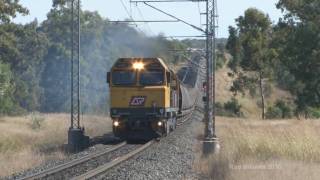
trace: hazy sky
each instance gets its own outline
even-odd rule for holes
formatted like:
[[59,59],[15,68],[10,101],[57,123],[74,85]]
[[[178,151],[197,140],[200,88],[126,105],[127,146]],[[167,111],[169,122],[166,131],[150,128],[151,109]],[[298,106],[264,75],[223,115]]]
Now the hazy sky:
[[[127,10],[127,12],[123,6],[120,0],[82,0],[82,5],[85,10],[98,11],[102,16],[112,20],[122,20],[129,17],[128,13],[132,15],[135,20],[172,20],[171,18],[156,11],[142,4],[135,5],[129,3],[129,0],[122,0]],[[275,6],[278,0],[218,0],[219,27],[218,32],[218,37],[228,37],[228,26],[234,25],[234,19],[243,14],[246,9],[251,7],[255,7],[269,14],[272,21],[276,22],[281,15],[280,10],[277,10]],[[180,2],[178,3],[153,3],[151,4],[195,25],[199,26],[205,22],[205,17],[198,14],[205,11],[205,3],[185,2]],[[181,23],[147,23],[149,24],[140,23],[138,28],[150,35],[155,35],[160,33],[164,33],[169,36],[180,35],[201,35],[201,33]],[[30,15],[16,18],[15,22],[24,23],[31,21],[36,18],[40,21],[44,20],[51,7],[52,0],[20,0],[22,4],[30,10]]]

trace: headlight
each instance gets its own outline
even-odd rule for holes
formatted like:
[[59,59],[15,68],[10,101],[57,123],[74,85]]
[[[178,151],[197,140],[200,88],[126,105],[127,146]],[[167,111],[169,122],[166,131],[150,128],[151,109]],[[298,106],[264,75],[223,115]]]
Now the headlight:
[[133,63],[133,68],[137,70],[143,70],[144,68],[144,64],[141,62],[137,62]]
[[116,128],[117,127],[120,125],[119,121],[114,121],[113,124]]
[[160,120],[157,124],[158,126],[162,126],[163,124]]

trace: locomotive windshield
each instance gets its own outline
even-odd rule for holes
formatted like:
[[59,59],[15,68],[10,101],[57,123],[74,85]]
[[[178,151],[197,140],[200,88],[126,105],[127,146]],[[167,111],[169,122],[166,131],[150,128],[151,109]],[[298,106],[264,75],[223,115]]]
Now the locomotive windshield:
[[163,85],[164,83],[164,74],[162,70],[149,70],[147,71],[142,71],[140,74],[140,84],[143,85]]
[[136,83],[136,72],[132,71],[114,71],[112,74],[112,83],[115,85],[135,85]]

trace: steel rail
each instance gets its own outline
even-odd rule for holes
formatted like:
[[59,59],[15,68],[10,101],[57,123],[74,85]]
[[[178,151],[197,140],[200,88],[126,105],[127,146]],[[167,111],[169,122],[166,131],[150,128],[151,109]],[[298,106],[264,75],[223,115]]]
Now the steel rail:
[[[91,170],[86,173],[76,177],[74,177],[70,180],[87,180],[98,176],[117,166],[122,163],[126,161],[143,151],[150,147],[150,146],[156,142],[156,140],[152,140],[137,149],[114,160],[110,162],[100,166],[95,169]],[[196,102],[193,107],[189,110],[190,112],[179,118],[185,119],[185,120],[177,124],[177,126],[181,126],[182,125],[191,119],[194,112],[196,106]]]
[[99,152],[98,153],[85,156],[79,159],[76,159],[70,162],[65,163],[57,166],[40,172],[26,177],[21,178],[21,180],[32,179],[42,179],[54,174],[55,174],[73,167],[84,163],[90,160],[104,155],[119,149],[127,144],[126,142],[123,142],[110,149],[106,149],[105,151]]
[[198,97],[195,101],[195,102],[191,108],[186,111],[189,111],[185,114],[177,118],[181,118],[181,119],[189,115],[189,117],[185,118],[186,119],[182,121],[178,123],[177,122],[177,126],[179,126],[183,125],[183,124],[191,119],[193,114],[194,114],[195,110],[197,110],[197,107],[199,106],[196,105],[198,101]]
[[110,162],[105,164],[84,174],[73,178],[70,180],[84,180],[88,179],[93,178],[104,173],[110,169],[129,159],[133,157],[139,153],[143,151],[149,147],[157,141],[153,140],[152,140],[135,150]]
[[[85,180],[93,178],[98,176],[104,173],[122,163],[126,161],[143,151],[150,147],[150,146],[156,142],[156,140],[152,140],[147,143],[133,151],[130,152],[112,161],[98,167],[97,168],[87,172],[87,173],[80,175],[76,177],[71,178],[71,180]],[[182,119],[186,119],[183,121],[176,125],[178,126],[180,126],[182,125],[186,122],[190,120],[194,112],[196,106],[196,102],[193,107],[189,110],[190,112],[181,117]]]
[[[87,173],[72,178],[71,180],[85,180],[93,178],[98,176],[104,173],[122,163],[128,160],[149,147],[156,142],[156,140],[152,140],[137,149],[122,156],[112,161],[98,167],[97,168],[87,172]],[[195,103],[192,108],[189,109],[187,113],[180,117],[182,119],[186,119],[182,121],[176,126],[180,126],[182,125],[186,122],[190,120],[194,112],[196,106]]]
[[194,110],[192,111],[183,117],[187,117],[185,116],[190,115],[186,118],[183,119],[186,119],[176,124],[177,126],[181,126],[182,125],[191,119],[194,112]]
[[[104,151],[89,155],[86,156],[57,166],[40,172],[26,177],[20,178],[21,180],[32,179],[44,179],[49,177],[50,176],[66,170],[68,169],[84,163],[90,160],[107,154],[117,150],[121,148],[127,144],[126,142],[123,142],[110,149],[107,149]],[[99,175],[118,165],[123,162],[131,158],[137,154],[143,151],[149,147],[157,141],[153,140],[152,140],[137,149],[126,154],[110,162],[100,166],[82,175],[75,177],[72,178],[73,180],[78,179],[89,179]],[[196,102],[192,107],[184,112],[188,112],[178,118],[181,119],[185,119],[177,124],[177,126],[180,126],[191,119],[193,114],[196,109]]]

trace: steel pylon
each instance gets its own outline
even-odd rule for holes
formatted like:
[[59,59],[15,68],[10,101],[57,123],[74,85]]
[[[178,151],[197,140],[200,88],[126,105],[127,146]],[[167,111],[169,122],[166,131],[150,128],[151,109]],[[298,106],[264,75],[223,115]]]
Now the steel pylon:
[[216,58],[216,30],[217,4],[217,0],[207,0],[206,5],[206,62],[207,66],[206,79],[206,102],[205,106],[206,106],[205,120],[206,124],[204,144],[204,152],[209,153],[213,151],[218,151],[219,147],[218,141],[215,130],[215,80]]
[[73,151],[78,151],[88,146],[89,141],[89,137],[84,135],[84,128],[80,124],[80,120],[81,109],[80,98],[81,94],[80,87],[81,86],[80,81],[80,35],[81,34],[80,27],[81,23],[80,22],[80,18],[81,4],[80,0],[71,0],[71,12],[72,16],[71,23],[71,33],[72,31],[71,38],[71,114],[71,122],[68,134],[68,142],[69,150],[75,152]]
[[80,0],[72,0],[71,4],[72,12],[71,29],[72,33],[71,58],[71,128],[74,129],[80,129],[80,75]]

